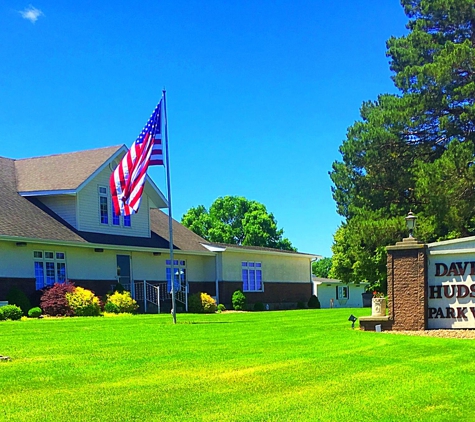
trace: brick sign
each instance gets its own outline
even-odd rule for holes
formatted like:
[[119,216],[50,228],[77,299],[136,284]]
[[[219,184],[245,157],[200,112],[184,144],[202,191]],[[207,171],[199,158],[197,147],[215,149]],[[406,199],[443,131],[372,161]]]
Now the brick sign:
[[457,256],[452,254],[448,255],[437,255],[429,257],[428,268],[428,277],[427,294],[428,298],[427,317],[427,324],[429,329],[440,329],[444,328],[453,329],[468,329],[475,328],[475,254],[465,254]]

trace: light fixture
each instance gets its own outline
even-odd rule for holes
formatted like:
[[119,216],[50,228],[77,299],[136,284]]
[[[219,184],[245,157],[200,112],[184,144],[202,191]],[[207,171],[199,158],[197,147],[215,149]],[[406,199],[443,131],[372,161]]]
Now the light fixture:
[[354,329],[354,325],[357,319],[357,317],[355,317],[355,316],[351,314],[349,318],[347,319],[352,322],[352,329]]
[[416,217],[411,210],[405,218],[407,227],[409,231],[409,238],[413,238],[413,233],[416,225],[416,221],[417,217]]
[[95,248],[94,251],[100,253],[101,253],[105,250],[102,248]]

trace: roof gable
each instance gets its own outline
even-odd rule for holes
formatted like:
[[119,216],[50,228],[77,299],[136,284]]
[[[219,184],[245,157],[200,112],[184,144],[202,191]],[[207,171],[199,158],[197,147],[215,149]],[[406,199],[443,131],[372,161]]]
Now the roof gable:
[[122,145],[70,153],[16,160],[14,160],[16,175],[16,190],[21,194],[28,195],[28,193],[39,195],[43,192],[74,192],[92,176],[105,165],[125,147]]

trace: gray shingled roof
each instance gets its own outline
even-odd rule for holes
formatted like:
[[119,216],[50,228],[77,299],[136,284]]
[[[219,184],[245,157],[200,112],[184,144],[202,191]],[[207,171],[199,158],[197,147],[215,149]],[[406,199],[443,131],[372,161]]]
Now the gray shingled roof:
[[85,181],[103,164],[123,146],[121,145],[77,152],[16,160],[14,161],[15,165],[17,182],[17,192],[23,192],[51,191],[62,190],[75,190]]
[[[207,243],[207,241],[196,234],[173,219],[173,244],[179,249],[184,250],[208,252],[210,251],[203,246],[202,243]],[[151,209],[150,212],[151,229],[159,236],[165,239],[169,240],[169,232],[168,215],[162,211],[157,209]]]
[[[123,236],[105,235],[97,233],[80,232],[71,226],[43,204],[34,198],[26,198],[18,195],[15,174],[16,160],[0,157],[0,196],[2,200],[2,208],[0,214],[0,236],[22,239],[35,239],[47,241],[87,244],[95,245],[100,244],[123,246],[135,246],[161,249],[169,247],[168,216],[160,210],[154,209],[150,210],[150,214],[152,234],[150,238]],[[55,158],[60,157],[64,160],[73,159],[72,165],[79,169],[80,165],[76,160],[79,156],[83,158],[102,156],[104,161],[92,159],[85,166],[87,170],[78,170],[83,176],[71,179],[62,185],[58,181],[50,184],[47,190],[53,190],[51,186],[56,186],[56,189],[66,189],[81,181],[84,176],[84,181],[113,154],[120,147],[111,147],[98,150],[93,150],[95,154],[88,154],[74,153],[57,156],[51,161],[47,160],[48,157],[40,157],[44,164],[54,162],[55,166],[60,167]],[[182,250],[208,252],[201,244],[206,241],[174,220],[173,227],[175,248]],[[31,182],[34,178],[34,170],[38,170],[38,163],[34,162],[29,168],[32,173],[28,178]],[[23,170],[27,169],[28,160],[22,160]],[[32,189],[37,190],[40,185],[45,183],[41,181]],[[95,162],[94,166],[90,165],[93,160]]]
[[0,158],[0,196],[2,199],[2,205],[0,213],[0,235],[3,236],[61,241],[71,241],[84,242],[84,240],[65,226],[40,209],[27,199],[22,197],[17,193],[15,175],[15,164],[14,160],[4,158]]
[[[158,209],[150,209],[151,238],[108,235],[98,233],[80,232],[66,222],[35,198],[24,198],[17,192],[26,192],[75,190],[116,153],[123,146],[114,146],[103,148],[64,154],[17,160],[0,157],[0,196],[2,200],[2,208],[0,212],[0,237],[11,237],[20,239],[35,239],[53,242],[61,242],[96,245],[129,246],[163,249],[169,247],[168,215]],[[203,244],[223,246],[229,248],[239,248],[244,250],[267,251],[286,253],[296,253],[291,251],[285,251],[262,247],[242,246],[208,242],[173,219],[173,237],[175,250],[209,253],[209,249],[205,248]]]

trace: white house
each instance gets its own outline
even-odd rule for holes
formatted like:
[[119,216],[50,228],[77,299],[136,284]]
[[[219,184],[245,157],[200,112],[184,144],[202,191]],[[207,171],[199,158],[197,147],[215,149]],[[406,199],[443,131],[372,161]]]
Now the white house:
[[[0,192],[3,207],[0,216],[0,300],[4,299],[13,285],[23,290],[35,304],[43,288],[67,279],[102,296],[119,282],[130,289],[139,301],[148,296],[152,285],[161,288],[161,301],[167,300],[168,283],[171,279],[168,216],[160,210],[167,207],[167,200],[151,179],[147,179],[139,213],[128,217],[114,215],[109,188],[109,176],[128,149],[123,145],[71,153],[17,160],[0,157]],[[318,255],[277,250],[268,248],[217,244],[211,244],[174,220],[173,226],[174,272],[181,286],[177,299],[186,303],[186,294],[202,291],[216,297],[218,302],[230,306],[232,293],[238,289],[244,290],[250,304],[261,301],[272,308],[294,308],[298,302],[307,302],[312,293],[311,263]]]
[[318,298],[322,309],[323,308],[343,308],[341,307],[354,308],[367,306],[371,306],[371,301],[369,298],[369,305],[366,302],[363,295],[368,284],[369,283],[361,283],[357,284],[353,283],[345,284],[339,280],[317,277],[313,276],[314,289],[314,293]]

